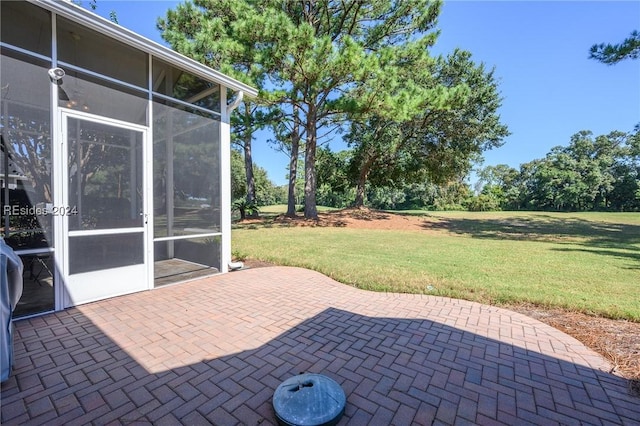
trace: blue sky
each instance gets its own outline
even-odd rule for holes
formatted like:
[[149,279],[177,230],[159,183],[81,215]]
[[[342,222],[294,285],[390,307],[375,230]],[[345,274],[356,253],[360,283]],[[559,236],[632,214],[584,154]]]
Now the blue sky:
[[[591,130],[595,135],[606,134],[613,130],[630,131],[640,122],[640,60],[626,60],[610,67],[587,58],[590,45],[602,42],[619,43],[635,29],[640,30],[640,1],[460,1],[445,1],[438,25],[441,32],[433,54],[445,54],[458,47],[472,52],[474,60],[494,68],[504,100],[499,113],[511,132],[502,147],[486,152],[484,165],[507,164],[516,168],[521,164],[544,156],[554,146],[568,144],[570,136],[582,130]],[[165,16],[167,9],[174,8],[178,2],[150,0],[142,1],[114,1],[98,0],[97,13],[107,17],[112,10],[116,12],[119,24],[162,44],[162,40],[155,24],[159,16]],[[265,139],[266,135],[262,132],[254,143],[254,161],[266,170],[271,180],[278,185],[286,184],[288,158],[270,148]],[[344,145],[337,143],[331,148],[342,149]]]

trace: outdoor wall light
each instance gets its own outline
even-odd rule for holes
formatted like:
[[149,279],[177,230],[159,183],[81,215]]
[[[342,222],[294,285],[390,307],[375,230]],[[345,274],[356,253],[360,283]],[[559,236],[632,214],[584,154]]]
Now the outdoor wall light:
[[62,79],[65,75],[66,74],[64,70],[62,68],[56,67],[57,68],[52,68],[48,70],[48,73],[52,81],[58,81]]

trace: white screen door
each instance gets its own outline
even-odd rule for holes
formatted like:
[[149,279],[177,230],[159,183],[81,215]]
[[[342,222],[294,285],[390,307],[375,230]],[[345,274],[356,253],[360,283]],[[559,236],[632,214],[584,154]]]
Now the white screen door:
[[147,136],[146,128],[86,114],[62,112],[63,153],[65,174],[64,206],[53,206],[54,214],[63,215],[65,232],[64,267],[65,295],[63,303],[66,307],[149,288],[147,252],[147,230],[145,170],[145,143]]

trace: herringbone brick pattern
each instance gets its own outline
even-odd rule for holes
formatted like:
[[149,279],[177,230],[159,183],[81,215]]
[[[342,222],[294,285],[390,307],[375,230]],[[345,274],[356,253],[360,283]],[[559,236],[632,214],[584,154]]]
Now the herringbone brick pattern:
[[606,372],[610,367],[605,360],[569,336],[528,317],[499,308],[439,297],[365,292],[338,283],[318,273],[296,268],[273,267],[241,271],[147,292],[115,298],[16,323],[16,367],[13,376],[2,385],[2,425],[42,424],[62,425],[109,424],[267,425],[276,423],[270,400],[277,385],[292,375],[305,371],[326,374],[339,382],[347,395],[346,413],[340,424],[365,425],[466,425],[640,424],[640,398],[629,396],[625,380]]

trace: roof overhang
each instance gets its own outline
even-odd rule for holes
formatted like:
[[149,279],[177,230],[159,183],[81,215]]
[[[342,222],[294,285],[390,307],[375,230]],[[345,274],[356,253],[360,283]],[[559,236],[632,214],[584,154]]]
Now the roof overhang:
[[220,72],[212,69],[194,60],[174,51],[169,48],[131,31],[73,3],[67,1],[45,0],[28,0],[28,1],[57,14],[138,49],[175,66],[183,69],[201,78],[214,81],[230,89],[243,92],[246,96],[257,97],[258,91],[254,88]]

